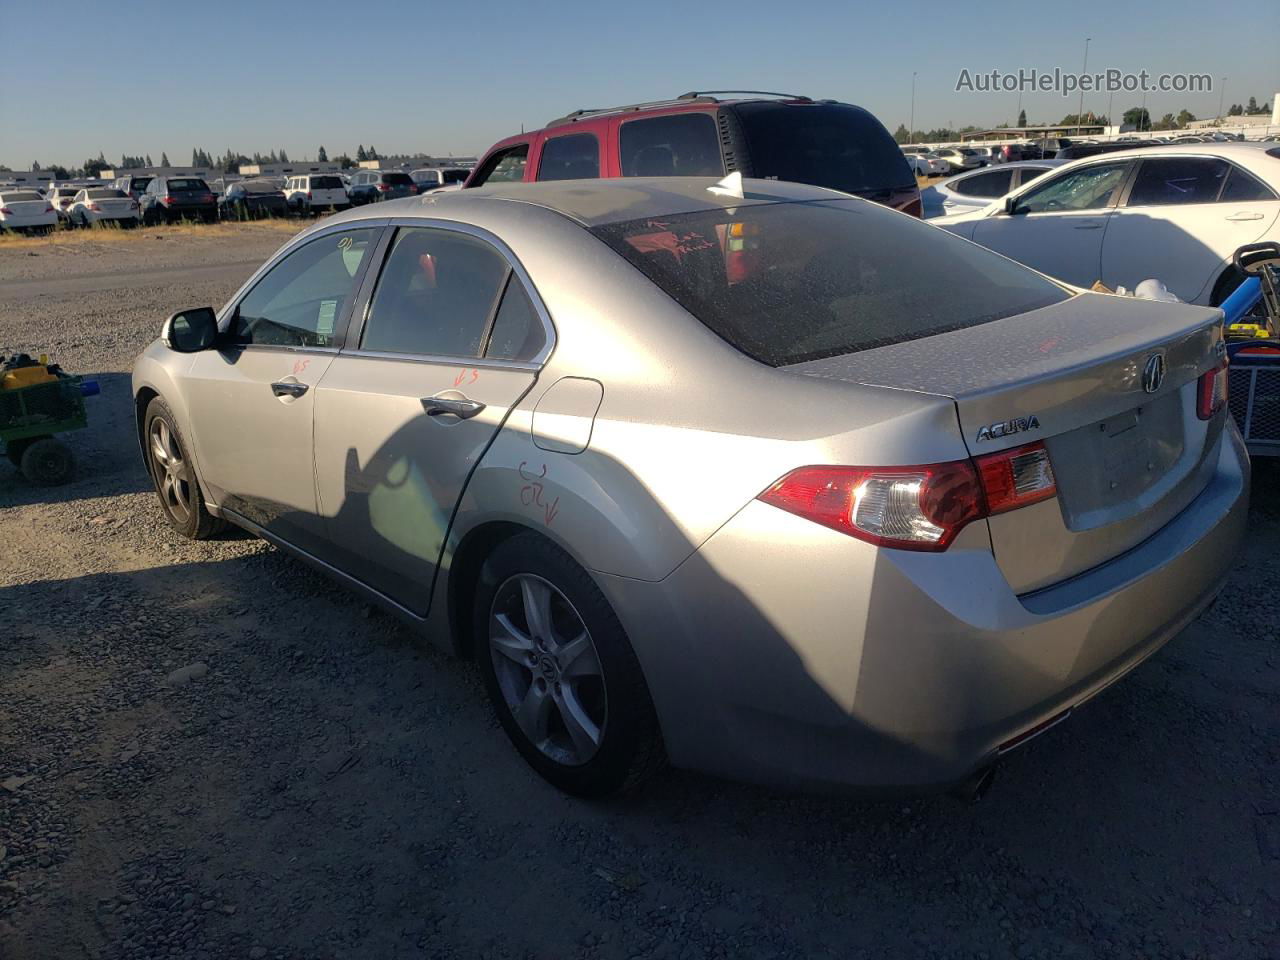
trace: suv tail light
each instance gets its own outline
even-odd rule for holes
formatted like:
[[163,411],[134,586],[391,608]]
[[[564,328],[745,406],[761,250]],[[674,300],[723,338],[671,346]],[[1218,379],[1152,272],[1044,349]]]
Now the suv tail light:
[[379,191],[388,191],[392,188],[390,185],[385,183],[379,182],[376,186]]
[[1224,358],[1219,365],[1208,371],[1199,378],[1197,386],[1197,414],[1200,420],[1209,420],[1226,405],[1228,394],[1228,361]]
[[306,198],[309,200],[313,199],[312,193],[313,192],[309,191],[306,194]]
[[101,206],[95,202],[90,202],[88,205],[88,209],[94,212],[101,212]]
[[159,197],[159,202],[160,202],[166,205],[170,205],[174,202],[174,198],[169,195],[163,195]]
[[943,552],[968,523],[1056,496],[1056,486],[1046,449],[1038,443],[976,458],[931,465],[892,467],[808,466],[790,472],[757,497],[763,502],[878,546],[921,551]]

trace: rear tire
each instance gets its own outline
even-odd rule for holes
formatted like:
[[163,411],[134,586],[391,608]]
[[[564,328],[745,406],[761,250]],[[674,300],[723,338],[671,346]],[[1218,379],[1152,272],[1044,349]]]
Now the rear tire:
[[75,470],[75,458],[69,446],[53,437],[37,438],[29,443],[21,453],[21,471],[28,481],[39,486],[54,486],[64,484],[72,478]]
[[472,613],[474,649],[492,705],[503,728],[521,755],[546,781],[569,794],[584,797],[603,797],[635,790],[665,764],[665,753],[654,707],[638,660],[617,616],[590,575],[558,546],[531,531],[502,542],[482,565]]
[[144,419],[144,446],[148,468],[165,517],[171,527],[184,537],[195,540],[206,539],[224,530],[226,522],[208,512],[185,441],[178,429],[176,421],[171,411],[160,397],[154,397],[148,405]]

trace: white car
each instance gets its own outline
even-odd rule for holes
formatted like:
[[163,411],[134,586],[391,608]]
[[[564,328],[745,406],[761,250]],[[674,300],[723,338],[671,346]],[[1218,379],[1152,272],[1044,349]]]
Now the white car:
[[1232,262],[1232,253],[1243,244],[1280,240],[1280,149],[1256,142],[1165,144],[1074,160],[978,211],[932,220],[935,224],[1075,286],[1087,287],[1099,280],[1112,289],[1121,286],[1131,289],[1146,278],[1158,279],[1183,302],[1218,306],[1240,281]]
[[930,218],[968,212],[988,207],[991,203],[1048,171],[1067,162],[1055,160],[1001,162],[997,167],[982,168],[954,176],[921,189],[923,217]]
[[89,226],[111,223],[124,227],[136,226],[139,221],[139,204],[127,193],[113,187],[82,188],[76,195],[67,212],[68,220],[72,226]]
[[471,171],[465,168],[420,168],[412,171],[410,175],[414,183],[418,185],[420,193],[436,190],[447,185],[464,183]]
[[58,217],[52,205],[34,189],[7,188],[0,191],[0,230],[9,230],[27,232],[47,232],[56,226]]
[[998,148],[994,148],[990,146],[975,146],[971,148],[982,163],[983,160],[988,165],[993,165],[1003,162],[1004,158],[1002,153]]
[[966,147],[962,148],[938,148],[930,154],[944,161],[948,166],[949,171],[957,173],[987,165],[987,161],[981,158],[974,149]]
[[[944,175],[950,171],[950,166],[946,161],[935,155],[930,148],[921,146],[910,146],[901,148],[913,170],[923,176],[929,176]],[[918,164],[917,159],[923,162]]]
[[71,206],[82,187],[78,185],[64,183],[50,186],[45,190],[45,198],[54,209],[59,220],[66,220]]
[[318,211],[332,209],[336,211],[348,209],[351,203],[342,177],[336,174],[309,174],[291,177],[287,180],[283,189],[286,201],[293,212],[306,216]]

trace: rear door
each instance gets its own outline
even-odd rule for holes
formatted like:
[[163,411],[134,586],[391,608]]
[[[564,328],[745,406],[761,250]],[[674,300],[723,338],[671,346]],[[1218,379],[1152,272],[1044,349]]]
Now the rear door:
[[1132,169],[1131,160],[1097,163],[1038,181],[1018,196],[1017,213],[1009,214],[1000,209],[974,224],[972,239],[980,244],[1061,280],[1078,286],[1089,287],[1101,276],[1101,254],[1104,234],[1114,210],[1114,202]]
[[1132,184],[1108,225],[1102,253],[1102,280],[1110,287],[1122,285],[1130,289],[1149,277],[1161,280],[1173,293],[1186,302],[1208,302],[1215,281],[1236,248],[1260,239],[1280,216],[1280,200],[1270,188],[1244,170],[1219,157],[1169,156],[1143,159]]
[[315,431],[317,488],[335,563],[362,581],[420,616],[426,613],[432,583],[454,511],[470,475],[513,407],[532,386],[550,345],[550,326],[528,282],[507,250],[491,237],[447,222],[401,221],[378,276],[367,281],[362,327],[328,368],[316,391]]
[[221,320],[230,342],[220,349],[196,353],[185,379],[196,454],[202,476],[216,502],[311,553],[322,551],[324,526],[317,515],[312,438],[313,390],[336,354],[355,293],[381,226],[362,223],[359,227],[330,229],[291,250],[262,273]]

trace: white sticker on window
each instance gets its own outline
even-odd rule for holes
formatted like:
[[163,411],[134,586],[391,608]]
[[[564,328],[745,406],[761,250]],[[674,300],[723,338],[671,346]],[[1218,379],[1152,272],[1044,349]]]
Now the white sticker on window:
[[317,324],[317,332],[320,337],[331,338],[334,332],[337,300],[324,300],[320,302]]

